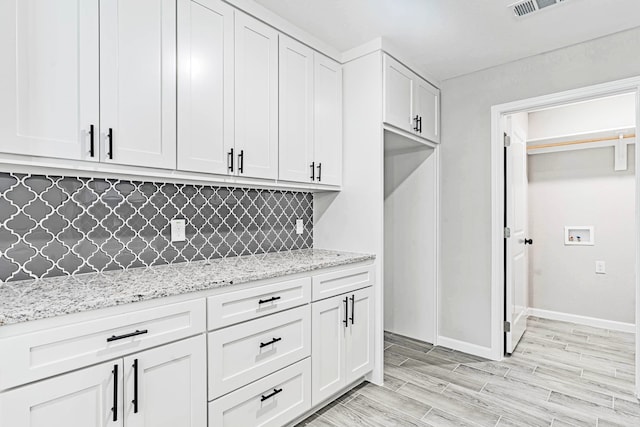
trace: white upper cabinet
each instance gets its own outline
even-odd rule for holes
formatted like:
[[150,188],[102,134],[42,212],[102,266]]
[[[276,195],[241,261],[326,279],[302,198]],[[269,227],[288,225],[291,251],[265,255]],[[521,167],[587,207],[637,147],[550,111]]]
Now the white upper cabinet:
[[[61,166],[75,169],[113,171],[114,167],[87,165],[84,161],[131,166],[311,184],[342,185],[342,65],[220,0],[0,0],[0,94],[0,154],[67,159]],[[421,91],[413,105],[413,80],[404,78],[400,64],[389,76],[390,103],[385,111],[385,120],[397,126],[403,120],[408,128],[413,109],[430,114],[438,95]],[[424,127],[427,135],[437,134],[437,120]]]
[[[0,67],[0,150],[6,153],[88,160],[98,160],[97,144],[99,119],[99,69],[98,0],[20,1],[0,1],[0,54],[3,58]],[[93,158],[91,147],[93,129]]]
[[311,182],[315,173],[313,157],[314,143],[314,134],[313,130],[314,120],[314,52],[304,45],[288,37],[281,35],[279,45],[279,179],[283,180],[303,182]]
[[278,175],[278,32],[267,25],[237,10],[235,17],[235,153],[238,175],[257,178],[276,179]]
[[405,131],[414,132],[416,125],[416,121],[413,112],[413,96],[414,74],[400,63],[387,55],[384,55],[384,114],[383,121]]
[[234,135],[234,8],[219,0],[178,0],[178,169],[188,171],[222,174],[232,173],[231,160],[233,159]]
[[280,124],[279,159],[279,179],[291,181],[320,183],[331,185],[340,185],[342,176],[342,69],[340,64],[285,36],[280,36],[280,77],[279,120]]
[[102,159],[107,162],[131,165],[175,169],[176,165],[176,0],[100,0],[100,55],[101,137],[103,141]]
[[342,68],[340,64],[322,55],[316,53],[314,57],[315,61],[314,70],[314,158],[316,170],[315,176],[316,182],[329,185],[341,185],[342,180]]
[[439,122],[439,111],[440,91],[432,85],[421,79],[417,79],[415,83],[414,102],[414,112],[418,119],[417,134],[422,137],[436,143],[440,143]]
[[390,56],[385,54],[384,59],[384,112],[383,121],[394,127],[429,140],[436,143],[440,143],[439,125],[440,91]]

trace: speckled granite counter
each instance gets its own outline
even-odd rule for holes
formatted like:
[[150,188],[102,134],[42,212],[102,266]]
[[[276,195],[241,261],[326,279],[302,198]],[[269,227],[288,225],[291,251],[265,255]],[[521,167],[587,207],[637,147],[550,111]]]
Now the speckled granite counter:
[[107,272],[12,282],[0,284],[0,326],[92,310],[187,293],[218,288],[238,284],[355,263],[375,259],[372,255],[312,249],[300,250],[220,259]]

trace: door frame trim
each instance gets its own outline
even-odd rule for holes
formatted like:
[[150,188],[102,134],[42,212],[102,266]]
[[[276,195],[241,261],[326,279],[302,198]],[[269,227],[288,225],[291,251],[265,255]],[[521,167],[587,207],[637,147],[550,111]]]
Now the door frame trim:
[[[505,183],[503,169],[504,153],[502,117],[511,114],[603,97],[624,93],[636,93],[636,124],[640,126],[640,76],[634,77],[521,100],[492,106],[491,111],[491,204],[492,208],[491,275],[491,360],[502,360],[504,353],[503,330],[504,304],[504,242],[503,231],[505,226],[503,217],[505,203],[503,190]],[[640,150],[636,150],[635,160],[636,168],[636,280],[636,319],[640,319],[640,275],[638,271],[640,264],[640,174],[637,172],[640,165]],[[636,395],[640,396],[640,330],[636,321]]]

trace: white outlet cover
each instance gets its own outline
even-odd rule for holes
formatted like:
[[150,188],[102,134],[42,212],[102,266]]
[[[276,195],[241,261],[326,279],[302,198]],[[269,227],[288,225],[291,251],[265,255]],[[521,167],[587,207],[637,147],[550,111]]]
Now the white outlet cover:
[[171,237],[171,242],[184,242],[186,239],[186,223],[185,219],[175,219],[170,221]]
[[606,274],[606,265],[605,261],[596,261],[596,274]]
[[296,222],[296,234],[300,235],[303,234],[304,230],[304,223],[302,219],[297,219]]

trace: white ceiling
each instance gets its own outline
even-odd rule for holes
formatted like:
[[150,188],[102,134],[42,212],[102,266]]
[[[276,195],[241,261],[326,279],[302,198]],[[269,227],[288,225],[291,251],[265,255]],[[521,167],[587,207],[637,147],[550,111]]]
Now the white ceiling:
[[524,18],[516,18],[507,6],[516,0],[256,0],[256,1],[309,33],[340,50],[345,51],[381,36],[387,38],[401,49],[408,59],[436,78],[442,80],[599,37],[635,27],[640,26],[640,0],[569,0]]

